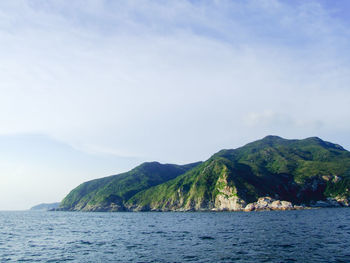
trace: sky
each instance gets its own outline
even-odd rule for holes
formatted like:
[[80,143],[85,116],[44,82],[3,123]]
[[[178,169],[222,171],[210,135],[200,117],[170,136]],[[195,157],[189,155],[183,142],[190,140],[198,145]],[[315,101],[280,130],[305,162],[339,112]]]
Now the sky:
[[350,20],[349,16],[350,4],[348,0],[290,1],[271,0],[233,1],[144,1],[79,0],[73,1],[3,0],[0,6],[0,210],[23,210],[37,204],[61,201],[70,190],[85,181],[127,171],[145,161],[183,164],[206,159],[221,149],[235,148],[270,134],[292,139],[299,139],[316,136],[350,149]]

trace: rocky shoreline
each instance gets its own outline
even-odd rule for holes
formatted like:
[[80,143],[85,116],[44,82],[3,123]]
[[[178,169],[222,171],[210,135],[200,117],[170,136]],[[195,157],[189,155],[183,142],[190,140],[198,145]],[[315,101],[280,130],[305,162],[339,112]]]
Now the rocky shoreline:
[[333,198],[328,198],[325,200],[314,201],[307,205],[302,204],[300,205],[295,205],[291,202],[283,200],[277,200],[267,196],[265,197],[260,197],[256,202],[245,204],[241,203],[241,205],[229,208],[216,207],[209,209],[204,208],[194,209],[195,208],[189,209],[176,208],[172,209],[170,208],[164,209],[153,209],[145,207],[131,207],[127,208],[118,206],[114,204],[110,204],[110,206],[106,207],[90,207],[90,209],[78,210],[67,210],[59,208],[57,209],[52,209],[49,211],[74,211],[97,212],[197,212],[222,212],[226,211],[237,212],[270,211],[275,211],[298,210],[310,209],[325,208],[329,208],[350,207],[350,200],[346,198],[341,197]]
[[321,200],[312,202],[308,205],[300,204],[302,205],[293,205],[291,202],[282,200],[277,200],[270,197],[261,197],[255,202],[247,204],[244,208],[230,211],[246,211],[244,212],[259,211],[290,210],[314,209],[315,208],[325,208],[350,207],[350,201],[346,198],[336,197],[338,198],[328,198],[325,200]]
[[248,212],[251,211],[258,211],[277,210],[286,210],[303,209],[303,206],[294,206],[291,202],[272,199],[271,197],[262,197],[257,200],[257,202],[247,204],[243,210]]

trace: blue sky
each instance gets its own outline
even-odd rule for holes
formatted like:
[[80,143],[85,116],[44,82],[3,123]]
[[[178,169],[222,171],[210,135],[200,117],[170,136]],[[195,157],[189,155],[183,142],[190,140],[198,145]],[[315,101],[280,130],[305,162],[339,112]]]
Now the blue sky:
[[350,98],[349,5],[348,1],[283,1],[271,0],[249,1],[25,1],[0,1],[0,157],[0,209],[25,209],[37,203],[59,201],[73,188],[83,181],[125,171],[144,161],[158,160],[162,162],[183,163],[204,160],[222,148],[235,148],[269,134],[275,134],[288,138],[301,138],[316,136],[342,145],[350,150]]

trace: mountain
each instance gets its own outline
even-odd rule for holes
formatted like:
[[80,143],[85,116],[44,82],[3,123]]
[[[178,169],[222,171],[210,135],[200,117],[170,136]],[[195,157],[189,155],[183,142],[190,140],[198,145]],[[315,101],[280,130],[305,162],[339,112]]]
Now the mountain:
[[54,203],[44,203],[37,205],[34,206],[30,208],[30,210],[41,211],[48,211],[52,209],[57,209],[59,207],[60,203],[58,202]]
[[165,164],[161,164],[157,162],[147,162],[149,163],[144,163],[128,172],[86,182],[73,189],[64,199],[61,203],[60,208],[62,210],[102,211],[125,211],[124,203],[132,197],[132,196],[141,191],[160,184],[175,178],[193,168],[201,163],[196,163],[184,165]]
[[260,140],[248,144],[240,148],[220,151],[204,162],[182,166],[170,165],[164,165],[157,163],[145,163],[127,173],[95,180],[82,184],[72,191],[62,202],[60,206],[62,210],[113,211],[178,211],[201,210],[228,210],[291,209],[307,205],[323,206],[336,205],[348,206],[350,194],[350,153],[339,145],[324,141],[317,137],[313,137],[302,140],[289,140],[276,136],[268,136]]

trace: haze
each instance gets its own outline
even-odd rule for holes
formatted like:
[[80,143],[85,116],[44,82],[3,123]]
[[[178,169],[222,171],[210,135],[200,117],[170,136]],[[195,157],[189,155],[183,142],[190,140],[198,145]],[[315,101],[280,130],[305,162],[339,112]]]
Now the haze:
[[39,203],[61,201],[69,191],[84,181],[126,171],[145,161],[156,161],[182,164],[206,159],[222,148],[234,148],[273,133],[286,138],[301,138],[317,136],[350,149],[350,44],[349,19],[350,3],[346,1],[280,1],[274,0],[252,1],[34,1],[8,0],[0,3],[0,210],[26,209]]

